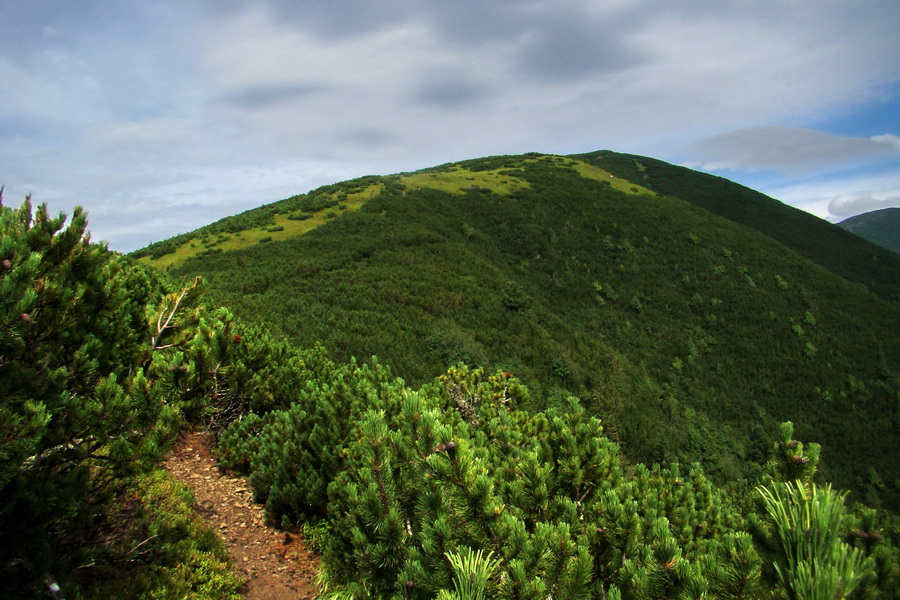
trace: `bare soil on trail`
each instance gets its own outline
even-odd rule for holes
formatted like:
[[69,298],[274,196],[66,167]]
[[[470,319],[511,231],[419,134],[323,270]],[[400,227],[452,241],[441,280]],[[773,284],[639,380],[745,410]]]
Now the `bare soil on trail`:
[[213,443],[212,436],[207,432],[187,432],[182,435],[164,466],[178,480],[189,486],[193,491],[197,501],[196,510],[222,538],[235,565],[236,572],[247,580],[243,593],[248,600],[311,600],[317,596],[316,575],[321,567],[318,557],[307,549],[299,536],[278,530],[265,524],[263,507],[252,502],[252,490],[245,478],[222,472],[217,468],[211,450]]

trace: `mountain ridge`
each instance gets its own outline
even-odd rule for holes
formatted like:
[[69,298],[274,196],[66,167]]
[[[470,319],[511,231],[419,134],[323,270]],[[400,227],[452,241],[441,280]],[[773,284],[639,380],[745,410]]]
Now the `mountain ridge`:
[[[660,193],[682,197],[716,214],[758,230],[834,273],[849,280],[864,285],[875,294],[891,302],[900,303],[900,261],[882,246],[868,240],[863,244],[849,237],[843,228],[721,177],[707,174],[701,178],[695,178],[696,171],[647,157],[603,151],[578,156],[591,160],[623,177],[631,176],[634,180],[644,182]],[[684,177],[690,178],[692,183],[703,182],[702,186],[695,185],[689,193],[683,193]],[[811,237],[808,233],[812,228],[819,229],[818,235]],[[862,270],[863,265],[870,265],[870,269]],[[838,252],[832,251],[837,247],[842,249]]]
[[[363,178],[331,186],[226,220],[206,233],[208,241],[238,234],[226,230],[242,223],[270,229],[275,218],[310,213],[322,223],[303,235],[263,241],[239,250],[224,250],[213,243],[172,269],[173,274],[204,275],[215,297],[244,315],[282,330],[300,346],[322,341],[340,360],[375,354],[412,383],[424,383],[456,361],[510,370],[532,388],[535,408],[554,405],[570,394],[578,395],[635,460],[700,461],[709,472],[726,479],[748,476],[769,443],[765,433],[776,421],[793,420],[804,437],[820,441],[840,438],[866,466],[826,445],[828,478],[871,498],[895,498],[895,474],[890,446],[894,439],[896,373],[898,309],[747,225],[717,215],[695,201],[657,192],[685,185],[685,171],[665,186],[665,169],[654,162],[637,184],[615,165],[589,165],[577,158],[532,154],[461,161],[409,174]],[[722,184],[698,174],[696,184],[708,200]],[[354,211],[340,206],[375,187],[379,189]],[[870,243],[847,237],[868,252]],[[183,238],[182,247],[203,238]]]
[[859,236],[896,253],[900,253],[900,208],[886,208],[854,216],[837,223],[838,226]]
[[[828,222],[722,177],[699,172],[649,157],[601,150],[593,152],[563,156],[530,153],[525,156],[578,161],[583,176],[592,177],[610,176],[610,182],[621,190],[634,187],[645,191],[682,198],[708,211],[761,232],[841,277],[862,285],[885,300],[900,304],[900,258],[877,243],[848,236],[846,228]],[[245,211],[190,232],[153,243],[130,254],[158,267],[170,268],[197,254],[235,249],[304,234],[337,215],[334,208],[357,211],[372,195],[380,192],[372,182],[389,177],[406,178],[408,182],[420,185],[437,169],[473,161],[456,161],[410,173],[382,176],[370,175],[320,187],[312,191]],[[473,177],[465,187],[460,182],[445,189],[461,190],[466,187],[480,187]],[[685,178],[690,179],[692,190],[684,192]],[[588,168],[600,169],[600,173],[589,174]],[[807,232],[818,229],[818,235],[810,237]],[[495,189],[486,178],[487,189]],[[500,156],[473,160],[484,161]]]

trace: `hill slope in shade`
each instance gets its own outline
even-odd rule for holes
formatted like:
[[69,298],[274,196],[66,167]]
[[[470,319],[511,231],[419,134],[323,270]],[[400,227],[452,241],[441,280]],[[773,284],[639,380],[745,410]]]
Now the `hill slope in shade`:
[[704,174],[647,157],[601,151],[578,156],[625,178],[638,182],[659,193],[681,198],[727,219],[753,228],[778,241],[817,264],[844,278],[864,285],[870,291],[886,300],[900,304],[900,257],[879,245],[850,236],[844,229],[798,209],[788,206],[760,193],[723,178]]
[[853,216],[837,224],[839,226],[871,242],[884,247],[896,253],[900,253],[900,208],[887,208]]
[[[231,218],[171,241],[156,261],[170,258],[175,273],[205,275],[214,294],[244,315],[280,329],[302,346],[321,341],[340,359],[376,355],[412,384],[427,381],[456,361],[510,370],[530,387],[535,408],[561,403],[572,393],[605,421],[606,430],[637,461],[701,461],[707,471],[720,478],[753,477],[769,445],[768,435],[778,421],[794,420],[800,438],[824,443],[826,477],[873,502],[896,506],[900,482],[896,458],[900,351],[900,309],[738,220],[781,232],[784,206],[749,190],[739,192],[748,198],[725,219],[705,203],[724,210],[717,196],[745,188],[668,165],[678,177],[666,177],[664,163],[602,152],[593,158],[532,155],[480,159],[402,175],[366,178],[325,188]],[[865,254],[872,246],[816,218],[794,226]],[[890,288],[890,269],[854,272],[871,289]],[[270,240],[231,250],[225,244],[262,228],[274,229]],[[276,219],[320,222],[316,228],[280,238]],[[799,239],[800,248],[816,247]]]

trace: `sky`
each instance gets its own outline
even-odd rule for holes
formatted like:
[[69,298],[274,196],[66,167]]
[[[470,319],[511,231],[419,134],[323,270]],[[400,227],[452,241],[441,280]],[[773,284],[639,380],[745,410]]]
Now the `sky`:
[[604,149],[646,155],[732,179],[830,221],[900,204],[900,3],[895,0],[491,0],[27,0],[0,0],[0,178],[6,206],[18,206],[27,193],[55,213],[85,206],[93,239],[123,253],[242,211],[356,176],[402,172],[487,155],[533,152],[568,154]]

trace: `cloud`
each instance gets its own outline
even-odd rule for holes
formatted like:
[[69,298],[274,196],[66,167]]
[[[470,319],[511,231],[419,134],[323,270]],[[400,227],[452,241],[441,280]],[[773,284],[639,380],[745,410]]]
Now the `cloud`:
[[270,84],[262,84],[251,86],[220,96],[221,101],[241,109],[259,110],[283,103],[294,103],[302,101],[304,97],[327,91],[327,86],[308,83],[274,83]]
[[375,2],[368,0],[336,0],[332,2],[322,2],[318,0],[209,0],[206,4],[207,10],[214,16],[232,18],[250,11],[261,10],[271,15],[274,20],[290,25],[293,29],[302,29],[313,34],[320,39],[330,41],[351,38],[377,31],[385,27],[391,27],[417,13],[416,1],[410,0],[382,0]]
[[460,108],[469,106],[489,96],[491,90],[486,85],[460,80],[448,80],[426,83],[413,92],[413,102],[417,104],[442,108]]
[[[857,101],[900,60],[900,51],[885,46],[879,33],[892,19],[874,9],[862,15],[830,3],[815,14],[783,6],[736,3],[706,4],[676,8],[659,0],[596,3],[579,0],[512,2],[390,0],[377,5],[361,0],[344,0],[338,3],[272,1],[231,3],[197,28],[198,61],[208,92],[230,104],[221,116],[274,147],[298,149],[301,138],[309,151],[337,157],[357,150],[342,145],[347,130],[367,128],[392,129],[398,155],[423,156],[424,145],[443,148],[443,159],[499,148],[585,151],[600,147],[652,153],[666,159],[674,142],[733,128],[736,123],[777,122],[851,100]],[[446,110],[471,109],[464,122]]]
[[[772,181],[764,177],[751,186],[783,202],[827,220],[834,221],[848,217],[847,211],[864,212],[875,209],[864,202],[858,206],[853,207],[852,199],[870,197],[880,202],[885,199],[900,196],[900,170],[890,165],[886,165],[874,171],[864,170],[798,179],[790,178]],[[835,203],[836,198],[845,197],[845,201]],[[833,203],[837,212],[832,212],[831,207]]]
[[66,53],[44,50],[33,56],[27,64],[23,64],[12,57],[0,55],[0,85],[4,91],[0,95],[0,118],[18,123],[22,129],[46,127],[64,128],[66,123],[70,127],[75,123],[87,121],[96,115],[99,90],[99,83],[86,62]]
[[771,126],[742,129],[705,139],[693,146],[693,153],[700,161],[707,161],[703,168],[710,170],[742,169],[747,170],[773,170],[792,173],[802,173],[825,167],[887,155],[900,153],[900,138],[891,134],[862,138],[836,135],[810,129]]
[[895,195],[874,197],[870,192],[857,192],[859,193],[846,194],[839,196],[831,201],[828,207],[829,213],[835,217],[849,217],[864,213],[886,208],[896,207],[900,207],[900,193]]
[[881,135],[877,135],[870,138],[873,141],[886,146],[900,152],[900,137],[892,134],[883,134]]
[[[885,126],[883,136],[845,138],[801,128],[879,97],[883,85],[898,81],[900,12],[890,3],[873,3],[864,10],[840,0],[822,0],[812,12],[806,5],[775,0],[674,3],[669,0],[455,0],[190,0],[186,1],[88,0],[81,2],[0,2],[0,21],[8,26],[0,54],[0,183],[7,183],[7,196],[31,189],[39,201],[88,204],[97,234],[126,249],[152,235],[165,237],[220,215],[219,208],[242,210],[332,181],[365,174],[397,172],[475,156],[536,151],[566,153],[608,148],[683,161],[683,149],[702,138],[694,159],[740,168],[779,169],[794,173],[843,161],[897,157],[899,139]],[[861,190],[897,189],[852,183],[816,192],[821,213],[835,196]],[[180,202],[185,219],[169,217]]]
[[621,19],[614,15],[595,16],[579,11],[564,12],[555,7],[532,23],[517,52],[516,63],[518,69],[526,75],[550,82],[566,82],[588,78],[598,74],[622,72],[649,60],[648,54],[630,40],[632,29],[621,26]]
[[359,148],[372,149],[386,146],[396,141],[395,136],[388,131],[365,127],[348,130],[340,133],[339,138]]

